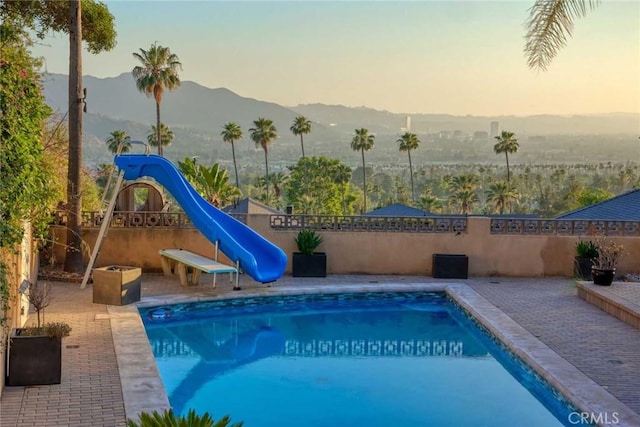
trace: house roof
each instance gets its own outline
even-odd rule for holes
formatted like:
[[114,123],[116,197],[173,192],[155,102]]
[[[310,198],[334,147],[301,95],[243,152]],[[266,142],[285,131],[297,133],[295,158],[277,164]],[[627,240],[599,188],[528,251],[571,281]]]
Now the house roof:
[[607,200],[566,213],[557,216],[556,219],[603,220],[630,221],[640,221],[640,190],[633,190]]
[[387,206],[370,211],[364,214],[366,216],[376,216],[399,217],[410,217],[425,216],[432,217],[437,215],[415,208],[400,203],[396,203]]
[[245,198],[236,202],[221,209],[224,212],[228,214],[281,214],[282,212],[250,198]]

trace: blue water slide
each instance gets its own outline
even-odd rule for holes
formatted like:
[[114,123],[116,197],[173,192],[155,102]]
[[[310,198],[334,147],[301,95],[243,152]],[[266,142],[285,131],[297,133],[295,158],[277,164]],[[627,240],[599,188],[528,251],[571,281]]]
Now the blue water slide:
[[145,176],[153,178],[166,188],[181,206],[196,228],[209,240],[213,243],[218,242],[221,250],[234,262],[239,261],[241,269],[255,280],[264,283],[275,281],[283,275],[287,262],[287,256],[281,249],[241,222],[221,211],[201,197],[173,164],[163,157],[156,155],[134,154],[123,154],[115,157],[115,163],[120,170],[124,170],[124,179],[129,180],[135,180]]

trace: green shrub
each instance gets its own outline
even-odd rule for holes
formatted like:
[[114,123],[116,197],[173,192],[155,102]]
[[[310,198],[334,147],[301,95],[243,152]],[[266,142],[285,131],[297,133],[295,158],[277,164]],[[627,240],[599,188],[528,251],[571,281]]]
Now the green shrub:
[[299,252],[305,255],[309,255],[313,254],[316,249],[322,242],[322,237],[315,232],[314,230],[302,229],[298,234],[295,240]]
[[52,322],[44,325],[40,327],[25,327],[20,330],[20,336],[35,336],[44,335],[53,338],[57,337],[62,338],[69,336],[71,331],[71,327],[67,323],[59,322],[56,323]]
[[129,419],[127,423],[127,427],[243,427],[243,422],[231,424],[229,416],[225,416],[216,422],[207,412],[201,416],[196,414],[195,410],[191,409],[186,416],[176,416],[171,409],[167,409],[162,414],[155,410],[152,414],[144,412],[140,413],[140,421],[138,422]]
[[598,258],[599,254],[597,246],[595,242],[590,240],[586,241],[579,241],[576,245],[576,252],[578,257],[587,258]]

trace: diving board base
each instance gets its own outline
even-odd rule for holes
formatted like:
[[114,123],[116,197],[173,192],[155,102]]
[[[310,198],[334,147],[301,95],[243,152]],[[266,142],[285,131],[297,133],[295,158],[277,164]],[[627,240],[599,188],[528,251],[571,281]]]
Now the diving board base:
[[[181,249],[163,249],[158,252],[161,256],[162,269],[165,276],[172,276],[175,271],[178,275],[182,286],[193,286],[198,284],[201,272],[209,274],[213,274],[213,288],[216,288],[216,274],[229,273],[230,283],[234,283],[234,290],[239,290],[239,264],[237,261],[235,266],[230,266],[189,251]],[[217,244],[216,246],[216,259],[217,257]],[[235,283],[233,281],[235,273]]]

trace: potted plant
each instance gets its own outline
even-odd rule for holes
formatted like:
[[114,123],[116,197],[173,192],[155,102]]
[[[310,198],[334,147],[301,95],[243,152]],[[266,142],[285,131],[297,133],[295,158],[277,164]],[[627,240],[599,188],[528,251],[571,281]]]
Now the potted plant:
[[576,245],[576,255],[574,259],[574,275],[578,278],[585,280],[592,280],[592,268],[594,264],[594,259],[598,257],[598,249],[594,241],[590,240],[579,240]]
[[9,346],[7,354],[7,363],[6,386],[17,386],[59,384],[61,380],[61,358],[62,338],[69,336],[71,329],[67,323],[44,323],[44,309],[51,303],[50,287],[48,283],[35,283],[29,284],[28,299],[35,309],[37,320],[37,326],[33,326],[13,329],[9,339]]
[[127,427],[146,427],[169,426],[187,426],[194,427],[199,426],[206,427],[242,427],[244,422],[232,423],[228,414],[216,421],[211,416],[207,411],[201,415],[197,414],[194,409],[190,409],[186,416],[176,416],[172,409],[168,409],[163,412],[153,411],[153,413],[143,412],[139,413],[139,422],[129,418],[127,422]]
[[292,264],[292,273],[293,277],[326,277],[326,254],[323,252],[316,252],[317,247],[322,243],[322,237],[313,230],[301,229],[295,239],[298,251],[293,253]]
[[605,286],[610,286],[612,283],[616,272],[616,268],[618,263],[624,255],[625,251],[623,246],[618,244],[613,241],[607,240],[606,236],[595,238],[595,244],[599,255],[594,260],[594,264],[592,268],[592,276],[594,284]]

